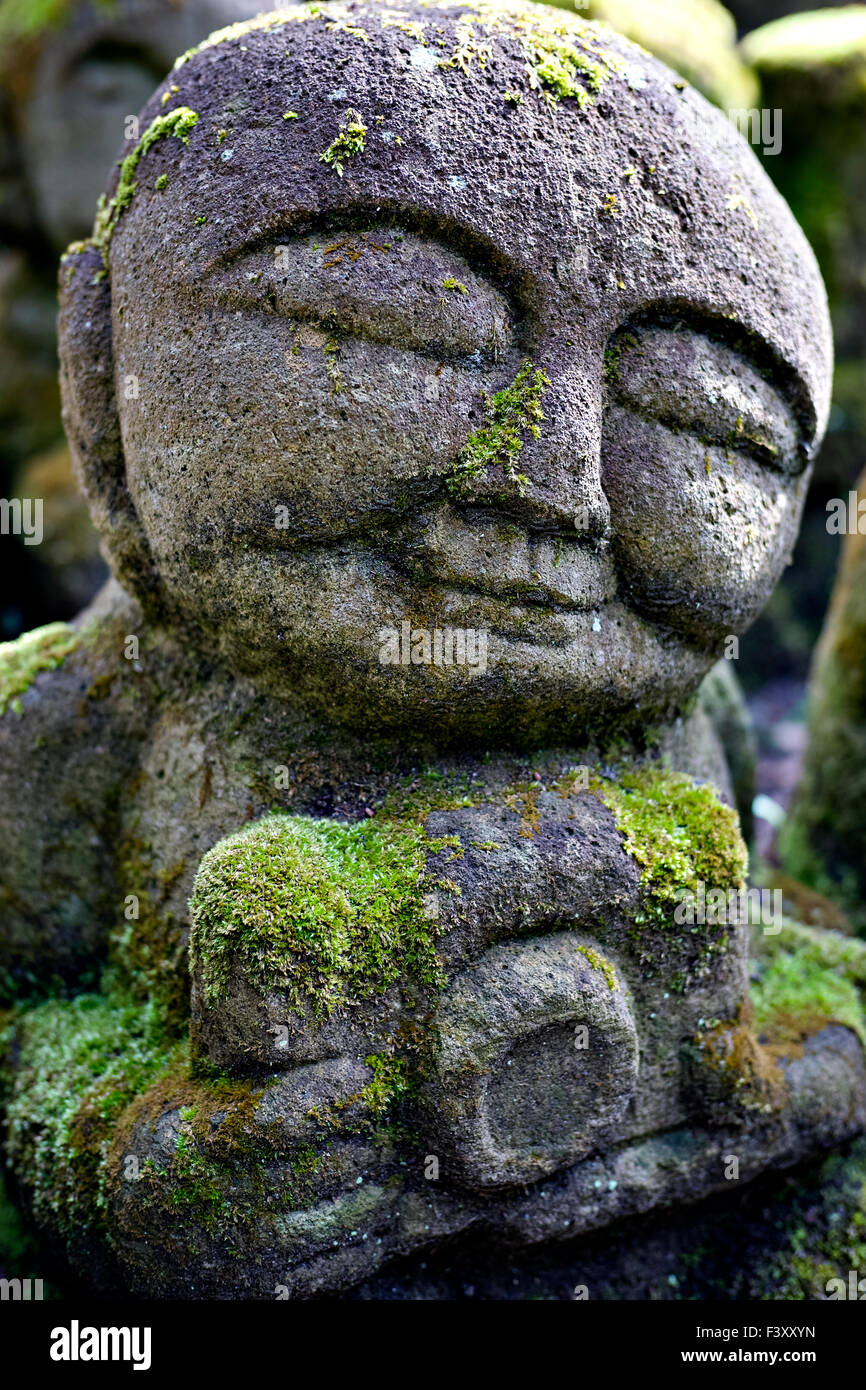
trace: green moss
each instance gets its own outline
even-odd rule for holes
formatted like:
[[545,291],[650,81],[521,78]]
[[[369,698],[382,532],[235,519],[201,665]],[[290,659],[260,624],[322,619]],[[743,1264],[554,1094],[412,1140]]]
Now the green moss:
[[628,854],[640,865],[644,908],[635,918],[634,939],[645,969],[655,971],[664,963],[671,969],[670,989],[681,992],[691,980],[706,973],[713,955],[726,947],[725,927],[712,924],[691,926],[686,932],[673,916],[682,889],[696,890],[697,883],[727,891],[743,887],[748,864],[747,850],[741,838],[737,813],[720,801],[713,787],[696,783],[688,776],[653,764],[622,773],[617,782],[592,775],[589,789],[611,810]]
[[58,667],[79,643],[79,634],[66,623],[54,623],[26,633],[13,642],[0,644],[0,716],[10,707],[17,713],[21,712],[20,696],[28,690],[39,673]]
[[[449,56],[440,60],[440,68],[457,68],[467,74],[474,63],[484,70],[492,53],[491,36],[499,36],[519,42],[530,86],[551,106],[571,98],[582,109],[591,105],[609,77],[626,71],[627,65],[619,56],[603,45],[603,31],[574,17],[555,16],[540,9],[519,10],[502,7],[480,0],[457,20],[453,45]],[[506,91],[505,100],[514,100],[515,93]]]
[[114,1138],[108,1163],[110,1184],[123,1181],[124,1155],[135,1151],[138,1135],[153,1131],[163,1116],[176,1112],[177,1128],[173,1151],[160,1160],[146,1159],[136,1180],[136,1201],[149,1239],[154,1229],[175,1230],[179,1216],[189,1231],[188,1253],[192,1259],[201,1253],[203,1239],[217,1238],[231,1249],[255,1232],[260,1236],[271,1209],[278,1205],[299,1206],[313,1197],[311,1180],[322,1158],[308,1144],[280,1150],[280,1193],[275,1192],[270,1168],[276,1153],[267,1129],[256,1122],[255,1111],[268,1082],[234,1078],[190,1067],[187,1047],[177,1049],[171,1065],[125,1112]]
[[373,1054],[365,1057],[365,1063],[374,1073],[373,1078],[356,1094],[334,1104],[331,1108],[332,1113],[328,1118],[330,1124],[342,1128],[338,1112],[357,1106],[363,1107],[363,1119],[359,1125],[352,1125],[352,1129],[368,1129],[375,1125],[397,1100],[409,1090],[410,1085],[408,1059],[387,1054]]
[[614,385],[618,382],[623,354],[639,347],[638,339],[632,334],[627,332],[619,332],[605,350],[604,357],[603,372],[605,381],[610,385]]
[[625,840],[626,851],[640,864],[642,881],[654,912],[664,921],[670,920],[671,910],[678,900],[677,889],[683,886],[693,887],[699,880],[713,887],[741,887],[749,865],[736,811],[722,803],[711,785],[695,783],[688,775],[655,766],[650,766],[622,774],[617,782],[591,777],[590,789],[609,807]]
[[452,496],[459,499],[468,493],[470,481],[485,476],[489,467],[501,464],[509,481],[516,482],[522,493],[528,483],[527,478],[516,470],[526,433],[537,440],[544,415],[541,406],[541,398],[550,380],[544,371],[537,368],[527,359],[523,363],[513,383],[494,394],[492,398],[485,397],[485,423],[467,441],[447,481],[447,487]]
[[593,969],[597,971],[603,975],[611,991],[615,991],[617,987],[617,981],[613,964],[591,947],[583,945],[577,945],[576,950],[585,957]]
[[[828,1281],[841,1278],[847,1295],[849,1288],[849,1274],[853,1269],[861,1279],[866,1271],[866,1141],[858,1139],[842,1154],[834,1154],[816,1166],[788,1180],[787,1188],[780,1197],[791,1205],[775,1219],[778,1247],[762,1253],[751,1282],[759,1297],[785,1301],[824,1300],[828,1294]],[[756,1296],[749,1289],[732,1296],[747,1298]]]
[[340,350],[340,343],[337,337],[332,334],[328,338],[324,348],[326,369],[334,394],[341,394],[344,389],[343,379],[337,360]]
[[434,947],[435,926],[425,914],[422,901],[427,851],[439,847],[416,822],[368,821],[350,824],[275,813],[218,843],[201,861],[190,906],[193,924],[191,953],[209,1003],[225,996],[233,966],[259,990],[285,990],[290,1011],[302,1012],[308,1003],[318,1015],[329,1014],[356,999],[380,993],[405,976],[424,986],[439,988],[443,979]]
[[409,777],[405,777],[387,793],[376,815],[388,820],[410,819],[417,823],[423,821],[430,812],[440,810],[454,810],[481,804],[486,798],[485,783],[469,773],[451,770],[443,771],[429,765]]
[[99,1225],[105,1205],[105,1159],[114,1125],[125,1108],[168,1064],[167,1049],[158,1013],[99,995],[83,995],[71,1001],[47,1001],[21,1017],[14,1030],[16,1065],[10,1079],[7,1109],[7,1153],[15,1171],[31,1191],[36,1220],[69,1235]]
[[786,919],[781,932],[769,936],[754,929],[753,952],[756,966],[751,991],[756,1028],[774,1043],[796,1042],[833,1021],[851,1028],[866,1046],[866,1019],[859,991],[866,988],[866,943],[826,930],[811,928]]
[[93,241],[101,250],[106,260],[111,240],[120,218],[130,205],[138,188],[137,173],[141,160],[158,141],[170,137],[175,137],[185,144],[189,144],[189,134],[199,120],[198,114],[184,105],[154,118],[134,149],[121,163],[120,175],[116,191],[110,200],[106,201],[104,194],[100,200],[93,232]]
[[365,148],[367,129],[359,112],[350,107],[345,113],[339,133],[329,147],[319,156],[320,160],[331,166],[338,175],[342,178],[345,162],[363,152]]
[[590,58],[573,43],[547,35],[533,35],[526,43],[529,56],[529,71],[532,75],[533,84],[541,89],[548,101],[557,102],[566,98],[573,98],[581,109],[592,104],[592,93],[598,93],[612,70],[605,61]]
[[445,289],[456,291],[462,294],[468,294],[468,290],[465,284],[452,277],[445,277],[442,282]]
[[115,857],[115,869],[119,898],[125,906],[128,898],[135,897],[137,915],[129,918],[124,914],[109,936],[109,968],[106,983],[140,1005],[152,1000],[166,1020],[166,1026],[179,1032],[186,1021],[189,1009],[189,983],[182,927],[167,904],[172,891],[185,868],[183,860],[160,871],[153,865],[151,845],[131,835],[119,842]]

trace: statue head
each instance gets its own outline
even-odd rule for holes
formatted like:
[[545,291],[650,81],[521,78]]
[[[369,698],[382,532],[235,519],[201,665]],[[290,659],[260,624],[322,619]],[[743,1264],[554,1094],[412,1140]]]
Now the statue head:
[[116,575],[162,621],[182,626],[232,668],[349,724],[438,731],[444,738],[536,741],[648,722],[678,710],[725,645],[758,615],[789,556],[828,406],[831,348],[824,291],[811,253],[790,213],[731,124],[664,66],[614,33],[554,11],[413,2],[289,8],[215,35],[172,70],[148,104],[90,241],[72,250],[62,265],[61,352],[67,431]]

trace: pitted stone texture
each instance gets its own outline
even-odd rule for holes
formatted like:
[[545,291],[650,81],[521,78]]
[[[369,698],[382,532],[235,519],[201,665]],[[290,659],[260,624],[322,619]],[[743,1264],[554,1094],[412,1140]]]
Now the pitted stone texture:
[[678,0],[675,5],[663,0],[584,0],[576,5],[570,0],[557,0],[563,9],[577,10],[584,18],[607,23],[631,40],[654,54],[689,81],[710,100],[725,110],[756,105],[758,101],[758,85],[753,74],[736,50],[736,26],[730,11],[716,0]]
[[[472,1225],[516,1245],[559,1240],[667,1205],[686,1205],[714,1192],[730,1191],[726,1170],[732,1153],[738,1155],[740,1180],[746,1182],[768,1168],[783,1169],[857,1134],[866,1123],[866,1073],[859,1041],[846,1029],[831,1026],[805,1042],[802,1056],[785,1067],[790,1102],[781,1113],[753,1117],[748,1128],[676,1128],[593,1155],[524,1190],[459,1196],[424,1178],[424,1155],[409,1165],[396,1163],[394,1153],[353,1140],[334,1140],[325,1159],[322,1199],[303,1210],[282,1211],[269,1207],[255,1233],[234,1231],[243,1248],[227,1253],[223,1241],[200,1225],[178,1231],[176,1220],[161,1226],[158,1211],[151,1212],[148,1240],[142,1241],[141,1211],[135,1183],[124,1178],[112,1190],[112,1218],[123,1277],[137,1294],[182,1299],[198,1297],[300,1298],[353,1285],[396,1256],[430,1245]],[[176,1110],[136,1136],[138,1148],[160,1164],[170,1160],[181,1119]],[[266,1171],[273,1193],[282,1194],[292,1181],[291,1168],[276,1157]],[[196,1280],[190,1281],[190,1245],[194,1252]],[[239,1180],[238,1199],[247,1195]]]
[[469,1186],[492,1187],[534,1180],[578,1158],[611,1135],[630,1100],[638,1079],[638,1038],[635,1024],[611,962],[594,965],[573,933],[495,947],[454,982],[439,1006],[433,1023],[436,1044],[427,1102],[435,1109],[437,1138],[447,1136],[448,1145]]

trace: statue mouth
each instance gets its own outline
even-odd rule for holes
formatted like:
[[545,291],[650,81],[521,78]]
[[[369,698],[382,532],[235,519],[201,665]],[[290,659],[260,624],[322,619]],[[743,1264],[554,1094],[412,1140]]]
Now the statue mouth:
[[614,595],[598,582],[585,582],[582,575],[580,593],[566,592],[562,586],[552,587],[539,583],[536,576],[511,576],[491,580],[487,575],[441,576],[429,573],[428,580],[468,599],[476,595],[481,600],[498,602],[512,609],[533,608],[577,613],[594,611],[606,605]]
[[607,542],[565,534],[532,532],[528,527],[492,515],[467,517],[452,512],[434,519],[409,549],[409,566],[414,576],[446,589],[518,607],[541,608],[577,612],[595,611],[614,599],[618,586]]

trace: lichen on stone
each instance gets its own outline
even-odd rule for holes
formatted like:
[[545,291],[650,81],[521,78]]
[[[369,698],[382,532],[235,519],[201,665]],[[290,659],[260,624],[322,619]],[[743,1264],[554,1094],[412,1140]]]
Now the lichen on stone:
[[[570,98],[582,109],[591,105],[609,77],[626,72],[627,64],[603,44],[604,31],[573,16],[566,18],[538,8],[532,10],[489,4],[479,0],[460,15],[456,25],[455,39],[449,56],[440,61],[440,67],[455,67],[468,74],[473,63],[483,70],[493,51],[487,36],[497,36],[516,41],[520,48],[529,85],[551,106]],[[510,90],[505,95],[512,98],[515,94]]]
[[299,5],[291,13],[271,12],[257,15],[251,19],[237,22],[215,31],[199,43],[187,50],[176,59],[172,71],[175,72],[199,53],[224,43],[243,38],[256,31],[269,31],[300,20],[317,18],[318,7],[305,8]]
[[9,707],[17,713],[21,712],[20,696],[28,690],[39,673],[58,667],[79,643],[79,633],[65,623],[58,622],[27,632],[13,642],[0,644],[0,717]]
[[616,973],[610,961],[593,948],[585,945],[577,945],[576,950],[584,956],[592,968],[603,975],[610,990],[615,991],[617,987]]
[[416,822],[367,821],[354,824],[274,813],[218,843],[201,861],[191,901],[192,930],[191,957],[201,979],[205,1000],[212,1004],[226,995],[233,966],[260,991],[283,990],[291,1012],[302,1012],[307,1003],[317,1015],[329,1014],[354,1000],[380,993],[405,976],[424,986],[439,987],[443,978],[433,942],[437,927],[424,912],[426,851],[440,847]]

